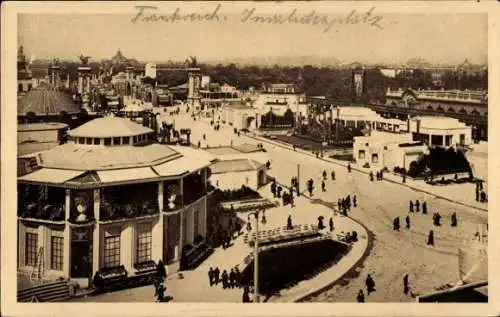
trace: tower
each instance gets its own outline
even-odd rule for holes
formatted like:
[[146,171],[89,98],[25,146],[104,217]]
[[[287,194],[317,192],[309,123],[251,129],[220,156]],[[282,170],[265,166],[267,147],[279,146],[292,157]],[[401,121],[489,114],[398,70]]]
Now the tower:
[[57,65],[57,61],[56,63],[52,64],[49,69],[49,79],[50,83],[54,88],[58,89],[61,85],[60,75],[61,69],[59,65]]
[[199,92],[201,85],[201,76],[200,69],[198,68],[190,68],[188,71],[188,91],[187,100],[189,104],[194,105],[199,103],[201,98]]

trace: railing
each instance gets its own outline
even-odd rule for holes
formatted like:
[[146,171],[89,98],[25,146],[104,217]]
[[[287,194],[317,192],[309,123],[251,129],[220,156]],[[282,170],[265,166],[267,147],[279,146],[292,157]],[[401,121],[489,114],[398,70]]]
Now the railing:
[[159,208],[157,202],[146,202],[141,204],[137,203],[120,203],[102,202],[100,206],[100,221],[109,221],[142,217],[147,216],[151,216],[155,215],[159,213]]
[[51,221],[64,221],[65,213],[64,204],[59,203],[45,202],[29,202],[21,205],[21,207],[18,211],[19,217],[27,219],[37,219]]

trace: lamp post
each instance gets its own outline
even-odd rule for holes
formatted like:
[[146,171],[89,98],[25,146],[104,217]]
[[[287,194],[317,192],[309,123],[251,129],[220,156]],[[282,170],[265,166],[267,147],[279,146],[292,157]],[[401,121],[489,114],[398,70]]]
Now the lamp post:
[[265,213],[265,209],[258,209],[249,213],[248,218],[250,221],[250,216],[254,214],[255,220],[255,230],[254,251],[254,303],[259,303],[259,285],[258,281],[259,277],[258,274],[259,270],[258,263],[258,245],[259,223],[259,216],[260,212]]

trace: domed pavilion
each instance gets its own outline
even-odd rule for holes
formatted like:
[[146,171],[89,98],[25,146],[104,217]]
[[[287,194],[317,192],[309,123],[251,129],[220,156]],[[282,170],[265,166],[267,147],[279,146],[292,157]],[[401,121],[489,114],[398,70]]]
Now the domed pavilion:
[[[158,259],[170,265],[170,272],[178,270],[184,246],[194,249],[204,241],[207,233],[207,199],[210,195],[208,181],[212,157],[205,152],[187,147],[162,145],[153,140],[153,131],[128,119],[116,117],[105,117],[92,120],[69,132],[69,139],[67,143],[38,154],[36,161],[27,173],[18,177],[18,194],[19,270],[24,271],[41,271],[47,278],[60,276],[87,279],[98,270],[102,277],[120,275],[128,278],[140,275],[145,267],[154,268]],[[62,108],[54,108],[52,112],[56,112]]]
[[24,96],[18,100],[17,110],[18,122],[22,124],[28,123],[49,122],[59,122],[68,124],[70,127],[74,127],[86,121],[87,114],[73,100],[70,96],[63,92],[57,90],[47,83],[42,83],[31,90]]

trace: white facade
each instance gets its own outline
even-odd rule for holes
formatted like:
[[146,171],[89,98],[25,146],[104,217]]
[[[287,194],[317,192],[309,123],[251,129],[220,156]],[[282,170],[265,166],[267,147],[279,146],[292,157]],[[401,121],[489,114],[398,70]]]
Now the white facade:
[[458,144],[463,145],[470,145],[471,143],[472,128],[456,119],[445,117],[424,116],[410,120],[410,132],[417,138],[433,146],[441,146],[445,147],[454,146]]
[[[212,185],[222,190],[235,190],[239,189],[244,185],[252,189],[256,190],[264,183],[266,176],[266,170],[265,166],[256,170],[237,172],[232,172],[216,174],[212,174],[210,178]],[[261,178],[259,181],[259,175]]]
[[[396,167],[403,167],[408,169],[411,162],[417,161],[419,156],[425,153],[426,149],[426,145],[419,145],[414,142],[411,134],[405,132],[404,134],[373,131],[370,136],[355,137],[353,147],[353,156],[359,166],[364,166],[367,162],[371,168],[380,170],[385,167],[392,171]],[[401,148],[400,144],[407,144]]]

